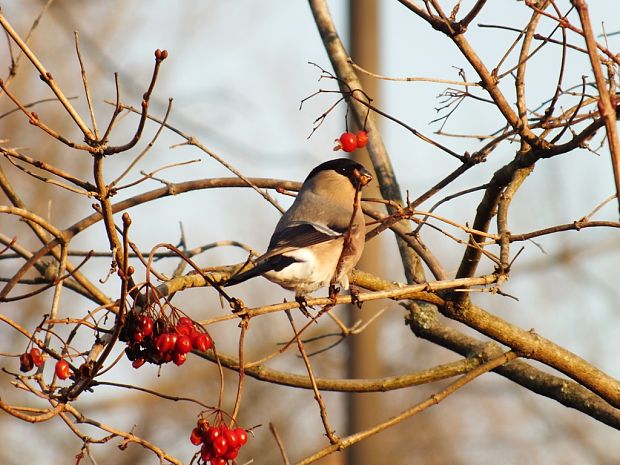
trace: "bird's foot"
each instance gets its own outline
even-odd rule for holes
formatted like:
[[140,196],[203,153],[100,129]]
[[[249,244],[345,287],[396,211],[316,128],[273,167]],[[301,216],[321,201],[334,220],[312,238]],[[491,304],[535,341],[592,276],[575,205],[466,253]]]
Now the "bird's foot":
[[305,296],[300,295],[296,295],[295,298],[296,301],[299,305],[299,307],[301,311],[306,317],[311,318],[311,316],[308,310],[307,300]]
[[245,308],[245,306],[242,300],[233,297],[229,302],[233,313],[238,313],[242,312]]
[[337,286],[332,284],[331,286],[330,284],[329,290],[328,297],[332,300],[334,305],[336,304],[336,299],[340,291],[340,287]]
[[350,290],[351,299],[351,303],[355,305],[361,310],[362,306],[363,302],[359,300],[359,298],[360,292],[358,288],[351,287]]

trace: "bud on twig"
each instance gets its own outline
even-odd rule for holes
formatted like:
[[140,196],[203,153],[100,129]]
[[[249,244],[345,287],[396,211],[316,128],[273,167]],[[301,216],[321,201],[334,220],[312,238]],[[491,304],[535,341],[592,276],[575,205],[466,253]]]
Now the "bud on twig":
[[155,52],[155,56],[158,61],[162,61],[165,60],[168,56],[168,51],[164,49],[164,50],[157,49]]

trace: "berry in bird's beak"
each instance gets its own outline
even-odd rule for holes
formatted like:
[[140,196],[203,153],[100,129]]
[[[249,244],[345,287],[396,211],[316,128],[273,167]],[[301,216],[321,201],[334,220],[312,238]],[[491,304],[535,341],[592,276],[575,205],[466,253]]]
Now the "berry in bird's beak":
[[364,187],[366,185],[371,181],[372,181],[373,177],[370,172],[365,169],[366,168],[362,168],[360,169],[355,169],[354,172],[354,177],[357,181],[359,183],[360,187]]

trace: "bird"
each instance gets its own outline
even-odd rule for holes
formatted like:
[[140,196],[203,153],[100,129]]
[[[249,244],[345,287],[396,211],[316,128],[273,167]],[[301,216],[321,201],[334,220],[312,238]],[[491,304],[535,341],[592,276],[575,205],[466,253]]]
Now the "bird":
[[257,276],[262,276],[288,290],[293,291],[303,311],[306,295],[329,285],[331,297],[339,291],[336,285],[345,290],[349,288],[348,274],[357,263],[363,251],[365,240],[365,223],[360,203],[360,192],[372,179],[371,173],[361,164],[347,158],[339,158],[324,162],[312,169],[304,181],[292,205],[279,220],[272,235],[266,252],[254,261],[254,267],[230,277],[223,285],[230,286],[238,284]]

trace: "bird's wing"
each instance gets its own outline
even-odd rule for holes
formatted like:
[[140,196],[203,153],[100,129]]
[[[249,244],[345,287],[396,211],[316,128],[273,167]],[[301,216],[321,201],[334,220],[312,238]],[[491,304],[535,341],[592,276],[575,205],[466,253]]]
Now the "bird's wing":
[[255,262],[256,266],[249,270],[231,277],[225,284],[227,286],[234,285],[271,271],[279,271],[296,262],[303,261],[294,251],[342,237],[348,229],[326,226],[308,222],[294,221],[282,229],[275,232],[271,239],[268,250],[265,254],[257,258]]
[[281,253],[286,250],[302,248],[336,239],[343,236],[346,232],[347,228],[343,228],[336,226],[299,221],[294,221],[284,228],[278,231],[274,232],[269,245],[267,255],[274,253]]

